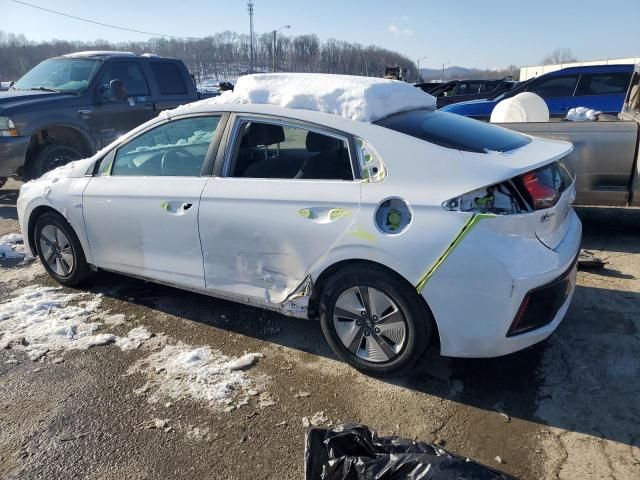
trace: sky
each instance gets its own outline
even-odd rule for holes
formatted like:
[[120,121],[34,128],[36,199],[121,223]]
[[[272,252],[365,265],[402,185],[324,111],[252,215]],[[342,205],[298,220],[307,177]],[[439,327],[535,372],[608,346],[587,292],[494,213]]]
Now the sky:
[[[536,0],[525,2],[517,0],[494,0],[487,2],[472,0],[255,0],[255,32],[262,33],[289,24],[292,28],[281,33],[293,35],[315,33],[322,39],[333,38],[369,45],[373,44],[403,53],[415,61],[420,57],[420,67],[441,68],[443,64],[482,68],[501,68],[511,64],[521,66],[538,64],[545,55],[557,48],[568,48],[581,60],[590,60],[640,56],[640,0]],[[24,0],[29,3],[77,16],[138,30],[179,36],[200,37],[227,30],[248,34],[249,27],[246,0],[111,0],[100,2],[81,0]],[[149,36],[95,25],[41,11],[6,0],[0,0],[0,31],[24,34],[30,40],[87,40],[104,39],[115,42],[129,40],[147,40]]]

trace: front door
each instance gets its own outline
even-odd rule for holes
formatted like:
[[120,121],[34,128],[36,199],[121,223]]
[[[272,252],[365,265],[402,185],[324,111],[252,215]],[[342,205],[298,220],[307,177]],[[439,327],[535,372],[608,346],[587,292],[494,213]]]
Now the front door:
[[166,122],[133,138],[106,157],[100,168],[101,174],[91,179],[83,195],[83,209],[88,239],[94,263],[99,267],[184,286],[204,288],[202,253],[198,231],[198,214],[201,194],[209,177],[201,175],[205,159],[212,155],[210,147],[220,116],[197,116]]
[[[136,62],[119,61],[108,65],[102,74],[95,95],[98,100],[92,108],[79,109],[78,114],[88,125],[90,131],[95,132],[96,139],[101,146],[106,146],[120,136],[154,117],[156,114],[152,100],[148,81],[141,66]],[[117,79],[122,81],[128,98],[124,101],[114,98],[109,87],[111,81]]]
[[210,290],[240,296],[264,303],[281,303],[302,283],[316,265],[350,227],[359,210],[360,183],[354,179],[347,135],[315,130],[297,124],[281,123],[276,121],[245,118],[237,120],[227,152],[227,163],[222,176],[213,178],[206,186],[202,196],[199,223],[203,249],[206,287]]

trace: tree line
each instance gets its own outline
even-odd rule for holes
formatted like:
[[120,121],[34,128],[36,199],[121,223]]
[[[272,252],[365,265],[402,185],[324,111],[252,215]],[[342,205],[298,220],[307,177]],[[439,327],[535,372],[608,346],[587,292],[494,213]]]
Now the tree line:
[[[17,79],[42,60],[52,57],[83,50],[113,50],[130,51],[137,54],[146,53],[181,59],[197,80],[212,79],[220,80],[233,79],[248,72],[251,63],[249,35],[227,31],[199,39],[177,39],[153,38],[146,41],[113,43],[105,40],[97,40],[88,42],[57,40],[39,42],[29,41],[24,35],[0,32],[0,80],[5,81]],[[416,78],[416,66],[409,58],[396,52],[375,46],[369,46],[333,39],[322,41],[314,34],[291,36],[278,34],[274,45],[272,32],[255,36],[253,62],[255,72],[271,72],[275,55],[276,71],[348,74],[379,77],[384,75],[385,67],[398,66],[405,68],[408,79]]]

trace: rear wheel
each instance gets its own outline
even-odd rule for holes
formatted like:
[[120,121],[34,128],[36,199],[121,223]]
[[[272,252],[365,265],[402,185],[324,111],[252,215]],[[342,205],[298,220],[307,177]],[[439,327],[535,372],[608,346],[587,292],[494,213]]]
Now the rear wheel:
[[430,314],[419,300],[415,291],[399,278],[382,268],[374,266],[352,266],[340,271],[327,282],[320,301],[320,318],[323,331],[331,347],[340,358],[361,371],[377,375],[388,375],[413,366],[431,343],[432,331],[432,322]]
[[41,149],[34,158],[29,169],[28,175],[31,179],[38,178],[45,173],[58,167],[82,158],[83,156],[80,151],[73,147],[61,144],[50,144]]
[[75,286],[86,280],[90,274],[90,269],[87,263],[80,243],[71,226],[59,215],[52,213],[45,213],[37,219],[35,230],[35,241],[40,259],[47,272],[59,283],[66,286]]

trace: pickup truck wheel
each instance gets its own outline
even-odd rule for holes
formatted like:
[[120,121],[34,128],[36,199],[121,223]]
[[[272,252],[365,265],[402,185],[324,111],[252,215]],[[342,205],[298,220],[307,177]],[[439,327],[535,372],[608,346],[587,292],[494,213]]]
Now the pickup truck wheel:
[[73,147],[60,144],[50,144],[39,151],[31,163],[29,170],[29,177],[33,179],[37,178],[47,172],[72,161],[84,158],[80,151]]

